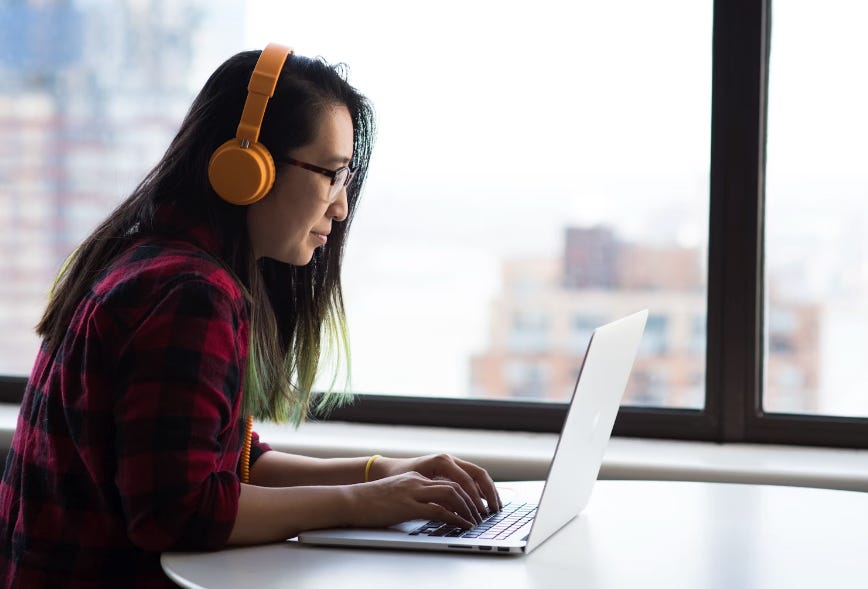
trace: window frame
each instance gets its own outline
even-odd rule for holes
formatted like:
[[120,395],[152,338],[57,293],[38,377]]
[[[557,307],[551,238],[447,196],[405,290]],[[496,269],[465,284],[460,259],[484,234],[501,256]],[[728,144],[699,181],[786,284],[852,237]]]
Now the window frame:
[[[622,436],[739,443],[763,443],[868,448],[868,419],[829,416],[768,413],[762,409],[764,319],[763,264],[765,139],[772,0],[716,0],[713,7],[711,137],[706,354],[706,406],[700,410],[621,407],[613,434]],[[317,418],[365,423],[544,432],[558,432],[566,415],[566,405],[542,402],[360,395],[355,403]],[[24,377],[0,376],[0,402],[20,403],[26,382]]]

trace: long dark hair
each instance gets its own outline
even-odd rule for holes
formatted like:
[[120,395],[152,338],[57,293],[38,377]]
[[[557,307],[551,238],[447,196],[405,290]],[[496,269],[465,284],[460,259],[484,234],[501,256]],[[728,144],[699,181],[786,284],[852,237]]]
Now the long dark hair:
[[[268,103],[259,140],[273,154],[284,154],[312,142],[322,115],[335,105],[345,105],[353,118],[353,165],[357,170],[353,182],[347,188],[348,213],[345,222],[334,224],[327,245],[316,250],[310,264],[296,267],[266,258],[255,260],[246,225],[246,209],[222,201],[210,185],[206,174],[210,156],[217,147],[235,135],[247,93],[247,84],[261,51],[240,52],[226,61],[213,73],[199,93],[164,156],[122,204],[118,206],[70,256],[54,284],[45,313],[36,328],[49,352],[53,352],[61,343],[78,304],[97,279],[130,244],[147,236],[173,233],[156,213],[164,206],[175,207],[182,217],[206,225],[216,238],[220,251],[210,252],[234,277],[247,295],[251,313],[250,344],[244,398],[244,412],[261,419],[299,423],[306,416],[323,346],[336,353],[336,375],[343,359],[348,371],[349,352],[340,275],[344,244],[365,179],[372,150],[375,130],[373,109],[367,99],[346,82],[346,67],[292,54],[286,60],[273,97]],[[319,406],[326,409],[344,400],[344,395],[325,395]]]

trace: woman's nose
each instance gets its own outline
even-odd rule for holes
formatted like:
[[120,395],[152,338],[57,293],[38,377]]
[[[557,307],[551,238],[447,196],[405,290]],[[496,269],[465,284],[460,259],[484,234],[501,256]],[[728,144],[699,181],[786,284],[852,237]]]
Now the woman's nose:
[[333,220],[340,222],[345,220],[348,215],[348,200],[346,187],[343,187],[338,194],[337,198],[334,203],[330,206],[329,215]]

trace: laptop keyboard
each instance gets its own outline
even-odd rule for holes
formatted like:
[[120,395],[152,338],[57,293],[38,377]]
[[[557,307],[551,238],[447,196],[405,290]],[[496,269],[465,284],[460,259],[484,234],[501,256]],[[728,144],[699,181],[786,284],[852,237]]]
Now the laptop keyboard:
[[495,539],[502,539],[507,538],[523,526],[533,520],[536,514],[537,505],[533,503],[508,502],[500,512],[489,515],[479,524],[468,530],[438,521],[429,521],[411,532],[410,535],[419,535],[466,538]]

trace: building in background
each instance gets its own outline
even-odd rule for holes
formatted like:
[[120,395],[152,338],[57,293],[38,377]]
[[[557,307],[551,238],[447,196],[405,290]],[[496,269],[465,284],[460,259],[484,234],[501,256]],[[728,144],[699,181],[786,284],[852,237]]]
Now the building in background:
[[[243,6],[224,1],[119,0],[102,2],[62,0],[28,0],[0,3],[0,137],[0,257],[0,375],[29,373],[38,342],[33,329],[47,301],[47,291],[65,257],[135,186],[166,149],[197,88],[191,87],[191,69],[204,60],[198,46],[216,51],[220,44],[210,37],[242,38]],[[220,26],[200,27],[204,20],[222,20]]]
[[[703,402],[705,385],[706,289],[700,249],[628,243],[619,239],[609,227],[600,226],[588,228],[566,228],[564,256],[560,259],[515,260],[504,263],[502,294],[493,302],[488,350],[471,358],[471,393],[481,397],[564,401],[571,394],[586,347],[594,327],[647,307],[650,315],[625,397],[625,405],[700,408]],[[817,306],[809,304],[788,304],[772,318],[769,330],[774,353],[768,362],[769,394],[787,394],[786,406],[792,411],[809,411],[815,407],[818,376]]]

